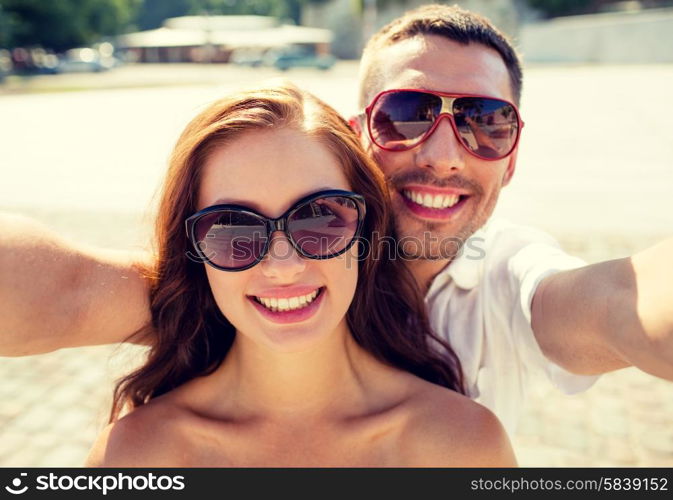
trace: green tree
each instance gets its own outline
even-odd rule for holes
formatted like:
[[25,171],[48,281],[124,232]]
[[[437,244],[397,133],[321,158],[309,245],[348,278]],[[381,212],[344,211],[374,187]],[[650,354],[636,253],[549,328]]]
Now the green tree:
[[201,13],[206,12],[210,14],[235,15],[258,15],[271,16],[280,19],[292,19],[295,23],[299,24],[301,17],[301,9],[307,0],[194,0],[194,10]]
[[596,8],[596,0],[528,0],[528,4],[544,13],[546,15],[550,17],[569,15],[581,14],[589,12]]
[[152,29],[160,27],[165,19],[187,15],[258,15],[271,16],[280,19],[291,19],[298,25],[301,20],[301,14],[303,6],[309,3],[323,3],[329,0],[144,0],[139,10],[136,22],[139,29],[143,30]]
[[7,15],[4,11],[2,6],[0,3],[0,48],[9,47],[10,45],[10,28],[9,19]]
[[55,1],[33,0],[0,0],[0,8],[8,33],[5,37],[7,46],[40,46],[58,51],[62,51],[77,46],[89,45],[102,37],[115,35],[126,30],[136,15],[136,11],[142,0],[61,0]]

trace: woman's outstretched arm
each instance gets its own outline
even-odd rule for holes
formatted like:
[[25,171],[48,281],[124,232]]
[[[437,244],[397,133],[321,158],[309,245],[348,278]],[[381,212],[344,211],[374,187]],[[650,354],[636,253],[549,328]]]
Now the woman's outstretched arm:
[[[147,284],[138,267],[149,256],[145,254],[95,249],[67,242],[36,221],[23,216],[0,213],[0,356],[20,356],[50,352],[61,348],[112,343],[124,341],[149,320]],[[141,343],[142,339],[136,338],[132,342]]]

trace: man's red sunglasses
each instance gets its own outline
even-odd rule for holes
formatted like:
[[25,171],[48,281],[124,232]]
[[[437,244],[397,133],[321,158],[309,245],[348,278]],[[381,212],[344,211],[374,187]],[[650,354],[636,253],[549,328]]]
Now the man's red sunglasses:
[[484,160],[499,160],[510,155],[518,143],[523,123],[515,105],[505,100],[487,96],[466,94],[456,94],[417,89],[393,89],[380,92],[365,110],[368,133],[373,143],[382,149],[389,151],[404,151],[414,148],[429,138],[437,127],[441,119],[447,117],[458,140],[469,153]]

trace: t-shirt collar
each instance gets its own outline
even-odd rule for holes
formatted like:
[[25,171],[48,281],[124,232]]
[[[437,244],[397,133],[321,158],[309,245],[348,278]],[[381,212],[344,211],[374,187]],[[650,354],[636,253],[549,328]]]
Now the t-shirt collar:
[[461,289],[470,290],[478,285],[481,277],[485,248],[485,225],[474,233],[464,244],[459,255],[435,277],[428,293],[431,294],[437,286],[442,286],[446,281],[451,280]]

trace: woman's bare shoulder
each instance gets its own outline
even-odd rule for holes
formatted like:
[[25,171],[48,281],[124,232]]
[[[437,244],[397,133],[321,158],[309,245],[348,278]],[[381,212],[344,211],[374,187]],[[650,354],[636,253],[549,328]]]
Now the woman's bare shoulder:
[[106,426],[96,439],[85,462],[85,466],[94,467],[159,467],[178,466],[185,450],[181,440],[182,428],[179,408],[163,404],[155,404],[151,402],[133,410],[118,420]]
[[507,434],[499,420],[489,409],[454,391],[424,381],[410,402],[409,416],[403,435],[405,449],[410,453],[406,458],[416,466],[459,467],[515,467],[517,463]]

